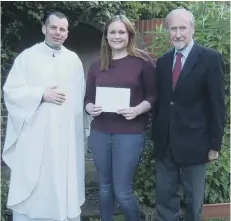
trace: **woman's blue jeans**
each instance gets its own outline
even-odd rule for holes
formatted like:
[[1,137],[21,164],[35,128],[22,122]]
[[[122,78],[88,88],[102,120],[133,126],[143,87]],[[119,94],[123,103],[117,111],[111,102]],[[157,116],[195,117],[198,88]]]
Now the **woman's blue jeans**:
[[115,198],[116,198],[123,213],[127,221],[140,221],[140,212],[138,203],[133,194],[133,179],[144,148],[145,138],[145,132],[137,134],[113,134],[103,133],[92,129],[89,142],[97,172],[99,181],[99,191],[100,207],[101,221],[113,221],[113,217],[115,205]]

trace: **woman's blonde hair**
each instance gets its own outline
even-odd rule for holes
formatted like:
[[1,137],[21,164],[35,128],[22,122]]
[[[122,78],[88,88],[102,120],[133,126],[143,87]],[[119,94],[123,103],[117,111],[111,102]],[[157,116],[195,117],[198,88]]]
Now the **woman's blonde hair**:
[[139,57],[145,60],[147,60],[146,58],[142,56],[142,50],[138,49],[136,42],[136,33],[134,28],[130,21],[123,15],[117,15],[113,17],[105,24],[103,35],[101,43],[101,52],[100,50],[101,64],[100,71],[107,71],[111,63],[112,57],[112,50],[108,42],[107,37],[108,28],[110,25],[111,24],[116,21],[120,21],[123,22],[127,30],[129,36],[127,48],[128,52],[129,55]]

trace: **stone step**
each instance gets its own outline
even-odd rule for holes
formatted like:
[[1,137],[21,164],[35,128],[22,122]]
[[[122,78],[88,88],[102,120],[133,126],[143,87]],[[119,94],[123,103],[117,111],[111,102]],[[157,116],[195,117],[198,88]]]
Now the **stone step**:
[[[92,206],[90,202],[87,203],[89,203],[88,206],[91,207],[92,210],[90,211],[93,213],[85,214],[84,211],[84,207],[83,205],[82,210],[81,221],[91,221],[96,219],[100,219],[100,215],[99,215],[98,211],[94,205]],[[143,221],[155,221],[156,219],[156,214],[155,209],[151,208],[153,209],[148,208],[146,212],[142,212],[140,220]],[[12,215],[8,215],[10,216],[5,218],[7,218],[6,221],[12,221]],[[181,213],[180,220],[180,221],[184,221],[183,213]],[[115,216],[119,215],[121,214],[117,212],[116,211]],[[142,205],[140,206],[142,207]],[[142,208],[140,209],[142,210]]]
[[[96,219],[100,219],[99,203],[98,200],[90,200],[88,198],[82,207],[81,221],[87,221]],[[140,209],[141,213],[140,220],[143,221],[155,221],[156,219],[156,212],[155,208],[151,208],[146,206],[142,204],[140,204]],[[120,209],[119,206],[117,206],[114,214],[115,216],[123,214],[122,213]],[[181,210],[180,215],[180,221],[184,221],[184,215],[183,210]]]
[[[100,216],[99,203],[98,199],[93,199],[95,200],[90,199],[86,199],[85,203],[84,204],[81,209],[82,209],[82,215],[81,213],[82,221],[86,221],[90,219],[88,218],[94,219],[98,218],[99,220]],[[121,213],[121,212],[118,206],[117,206],[115,210],[115,215],[120,215]]]

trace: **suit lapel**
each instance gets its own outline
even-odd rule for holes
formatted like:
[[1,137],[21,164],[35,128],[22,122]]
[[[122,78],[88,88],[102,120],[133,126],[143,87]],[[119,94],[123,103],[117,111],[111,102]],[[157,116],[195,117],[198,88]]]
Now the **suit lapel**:
[[169,53],[167,57],[166,58],[166,65],[165,70],[166,74],[166,78],[165,78],[166,80],[165,85],[166,83],[166,88],[169,88],[171,93],[172,93],[172,72],[173,62],[175,49],[172,49]]
[[199,57],[200,52],[200,48],[199,47],[195,42],[194,45],[191,50],[186,60],[180,75],[178,80],[174,91],[178,90],[177,89],[187,76],[193,68],[195,65]]

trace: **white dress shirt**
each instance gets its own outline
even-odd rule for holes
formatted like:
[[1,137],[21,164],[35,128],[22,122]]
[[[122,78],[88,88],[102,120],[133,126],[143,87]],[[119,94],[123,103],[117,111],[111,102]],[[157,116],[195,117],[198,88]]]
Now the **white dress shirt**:
[[194,43],[193,39],[188,46],[182,50],[179,50],[175,49],[175,51],[173,61],[173,65],[172,70],[173,70],[176,60],[176,55],[178,52],[182,53],[183,57],[182,55],[181,62],[182,66],[181,69],[182,69],[189,54],[194,44]]

